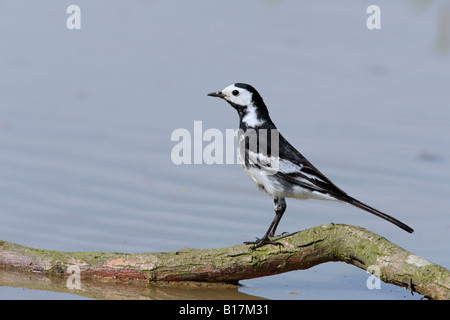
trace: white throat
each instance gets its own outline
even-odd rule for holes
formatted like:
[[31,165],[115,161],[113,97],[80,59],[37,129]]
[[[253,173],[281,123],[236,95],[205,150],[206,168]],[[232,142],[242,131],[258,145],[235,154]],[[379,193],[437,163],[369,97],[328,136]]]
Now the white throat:
[[247,107],[245,116],[242,119],[243,122],[249,127],[254,127],[262,125],[264,122],[264,121],[259,119],[256,111],[256,107],[252,104],[251,104]]

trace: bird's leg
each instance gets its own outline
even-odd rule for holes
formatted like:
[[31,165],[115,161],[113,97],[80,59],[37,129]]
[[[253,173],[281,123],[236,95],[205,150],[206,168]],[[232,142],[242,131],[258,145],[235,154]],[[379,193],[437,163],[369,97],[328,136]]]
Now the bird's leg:
[[283,245],[279,242],[277,242],[270,240],[270,237],[274,237],[273,236],[281,218],[283,215],[286,209],[286,203],[284,199],[285,198],[275,198],[274,201],[274,207],[276,215],[264,236],[260,239],[255,240],[257,241],[251,242],[244,242],[244,244],[253,244],[255,245],[251,247],[251,249],[255,249],[265,245],[266,244],[279,245]]
[[282,217],[286,209],[286,202],[284,198],[275,198],[274,201],[274,210],[276,214],[275,219],[277,220],[276,221],[270,233],[269,237],[273,237],[275,236],[275,232]]

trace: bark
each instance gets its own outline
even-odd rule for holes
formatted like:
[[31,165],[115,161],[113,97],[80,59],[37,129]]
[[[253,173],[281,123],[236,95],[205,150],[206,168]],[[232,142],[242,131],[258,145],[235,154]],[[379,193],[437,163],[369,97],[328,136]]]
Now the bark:
[[212,249],[193,249],[187,248],[172,252],[164,252],[131,254],[107,252],[64,252],[29,248],[0,240],[0,267],[46,274],[70,274],[68,267],[76,264],[81,272],[81,277],[91,277],[130,280],[143,280],[153,282],[178,281],[190,281],[236,283],[241,280],[272,275],[290,271],[306,269],[325,262],[342,261],[368,271],[374,272],[384,282],[407,288],[413,292],[417,292],[431,299],[450,299],[450,272],[445,268],[403,249],[384,238],[363,228],[347,225],[327,224],[277,238],[276,241],[281,242],[283,246],[266,245],[256,250],[249,250],[249,245],[238,245],[229,247]]

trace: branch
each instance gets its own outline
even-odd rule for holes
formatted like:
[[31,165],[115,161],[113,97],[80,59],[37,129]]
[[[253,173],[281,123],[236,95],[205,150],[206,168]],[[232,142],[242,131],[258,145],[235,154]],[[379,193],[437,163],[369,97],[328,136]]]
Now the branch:
[[339,224],[327,224],[277,238],[284,246],[267,245],[252,251],[247,244],[215,249],[191,249],[187,248],[172,252],[129,254],[106,252],[65,252],[35,249],[0,241],[0,266],[9,267],[8,269],[32,271],[47,274],[68,274],[67,268],[71,265],[80,266],[81,276],[130,280],[134,279],[152,281],[191,281],[236,283],[241,280],[277,274],[295,270],[303,270],[325,262],[342,261],[356,266],[364,270],[377,270],[381,280],[419,293],[431,299],[450,299],[450,273],[447,269],[403,249],[384,238],[363,228]]

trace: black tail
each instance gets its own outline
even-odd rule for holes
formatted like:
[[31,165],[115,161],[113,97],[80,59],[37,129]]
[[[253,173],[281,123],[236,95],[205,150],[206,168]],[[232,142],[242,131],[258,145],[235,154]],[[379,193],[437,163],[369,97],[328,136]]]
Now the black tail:
[[371,207],[349,196],[344,201],[355,206],[359,208],[367,211],[392,223],[406,231],[412,234],[414,230],[412,228],[391,216],[390,216]]

